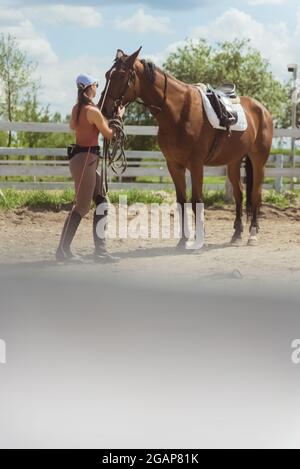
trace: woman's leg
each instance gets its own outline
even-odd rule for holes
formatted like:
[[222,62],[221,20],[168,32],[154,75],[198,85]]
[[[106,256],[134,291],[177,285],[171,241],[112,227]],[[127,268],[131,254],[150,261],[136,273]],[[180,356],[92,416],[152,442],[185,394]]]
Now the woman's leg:
[[89,211],[95,189],[96,179],[96,171],[98,163],[98,156],[92,153],[88,154],[86,153],[79,153],[70,160],[70,169],[75,185],[76,202],[74,208],[83,218]]
[[106,248],[106,244],[105,233],[108,227],[108,200],[106,196],[102,195],[102,177],[100,172],[96,170],[96,182],[93,197],[96,207],[93,218],[93,236],[95,249],[94,254],[95,261],[101,261],[105,260],[110,261],[116,261],[120,259],[120,258],[112,255],[107,252]]
[[98,157],[91,153],[79,153],[71,159],[69,165],[72,176],[74,180],[76,197],[75,205],[74,205],[65,222],[56,256],[57,260],[63,260],[72,257],[70,246],[81,220],[88,212],[91,206],[91,202],[95,187],[96,179],[96,169],[98,162]]
[[105,232],[107,229],[108,207],[108,201],[106,197],[102,195],[101,178],[101,174],[96,170],[96,179],[95,188],[94,192],[93,197],[96,207],[93,217],[93,235],[95,250],[95,254],[101,254],[105,249]]

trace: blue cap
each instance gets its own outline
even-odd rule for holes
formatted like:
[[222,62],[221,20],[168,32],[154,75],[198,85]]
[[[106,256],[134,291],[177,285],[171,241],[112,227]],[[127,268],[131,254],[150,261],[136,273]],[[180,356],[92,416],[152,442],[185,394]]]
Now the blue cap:
[[98,79],[91,76],[92,75],[85,74],[81,74],[77,77],[76,82],[78,88],[82,87],[85,88],[96,83],[100,83]]

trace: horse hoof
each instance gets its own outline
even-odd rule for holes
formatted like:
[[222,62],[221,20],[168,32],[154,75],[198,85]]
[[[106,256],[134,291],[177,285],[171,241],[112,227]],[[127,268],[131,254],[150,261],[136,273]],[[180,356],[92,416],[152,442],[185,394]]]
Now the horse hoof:
[[257,233],[257,229],[256,227],[252,227],[250,231],[250,236],[248,242],[248,246],[257,246],[258,242]]
[[250,237],[248,241],[248,246],[257,246],[258,244],[258,240],[256,236],[252,237]]
[[190,240],[185,243],[185,249],[188,250],[198,250],[202,249],[204,245],[204,241],[200,241]]
[[242,238],[243,237],[239,237],[233,236],[233,238],[231,240],[231,244],[234,246],[241,246],[243,241]]
[[186,243],[186,239],[179,239],[181,240],[177,243],[176,248],[179,249],[185,249]]

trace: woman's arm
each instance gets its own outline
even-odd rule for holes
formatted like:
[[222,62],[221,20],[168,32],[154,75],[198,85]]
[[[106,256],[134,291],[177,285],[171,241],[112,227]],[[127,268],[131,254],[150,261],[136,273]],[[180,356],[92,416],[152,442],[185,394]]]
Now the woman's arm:
[[75,115],[74,109],[73,107],[70,120],[69,125],[72,130],[75,130],[76,126]]
[[106,139],[111,140],[113,137],[114,131],[108,125],[108,123],[106,119],[98,108],[94,107],[93,108],[89,108],[87,112],[87,118],[90,123],[95,125]]

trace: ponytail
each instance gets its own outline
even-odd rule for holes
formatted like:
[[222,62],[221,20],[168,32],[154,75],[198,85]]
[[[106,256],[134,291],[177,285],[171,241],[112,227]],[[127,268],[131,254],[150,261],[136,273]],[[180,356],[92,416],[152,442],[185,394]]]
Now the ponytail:
[[87,88],[83,88],[85,87],[83,85],[79,85],[78,88],[78,102],[77,100],[78,106],[76,118],[76,122],[78,125],[81,110],[84,105],[89,105],[87,104],[93,105],[93,102],[85,92]]

